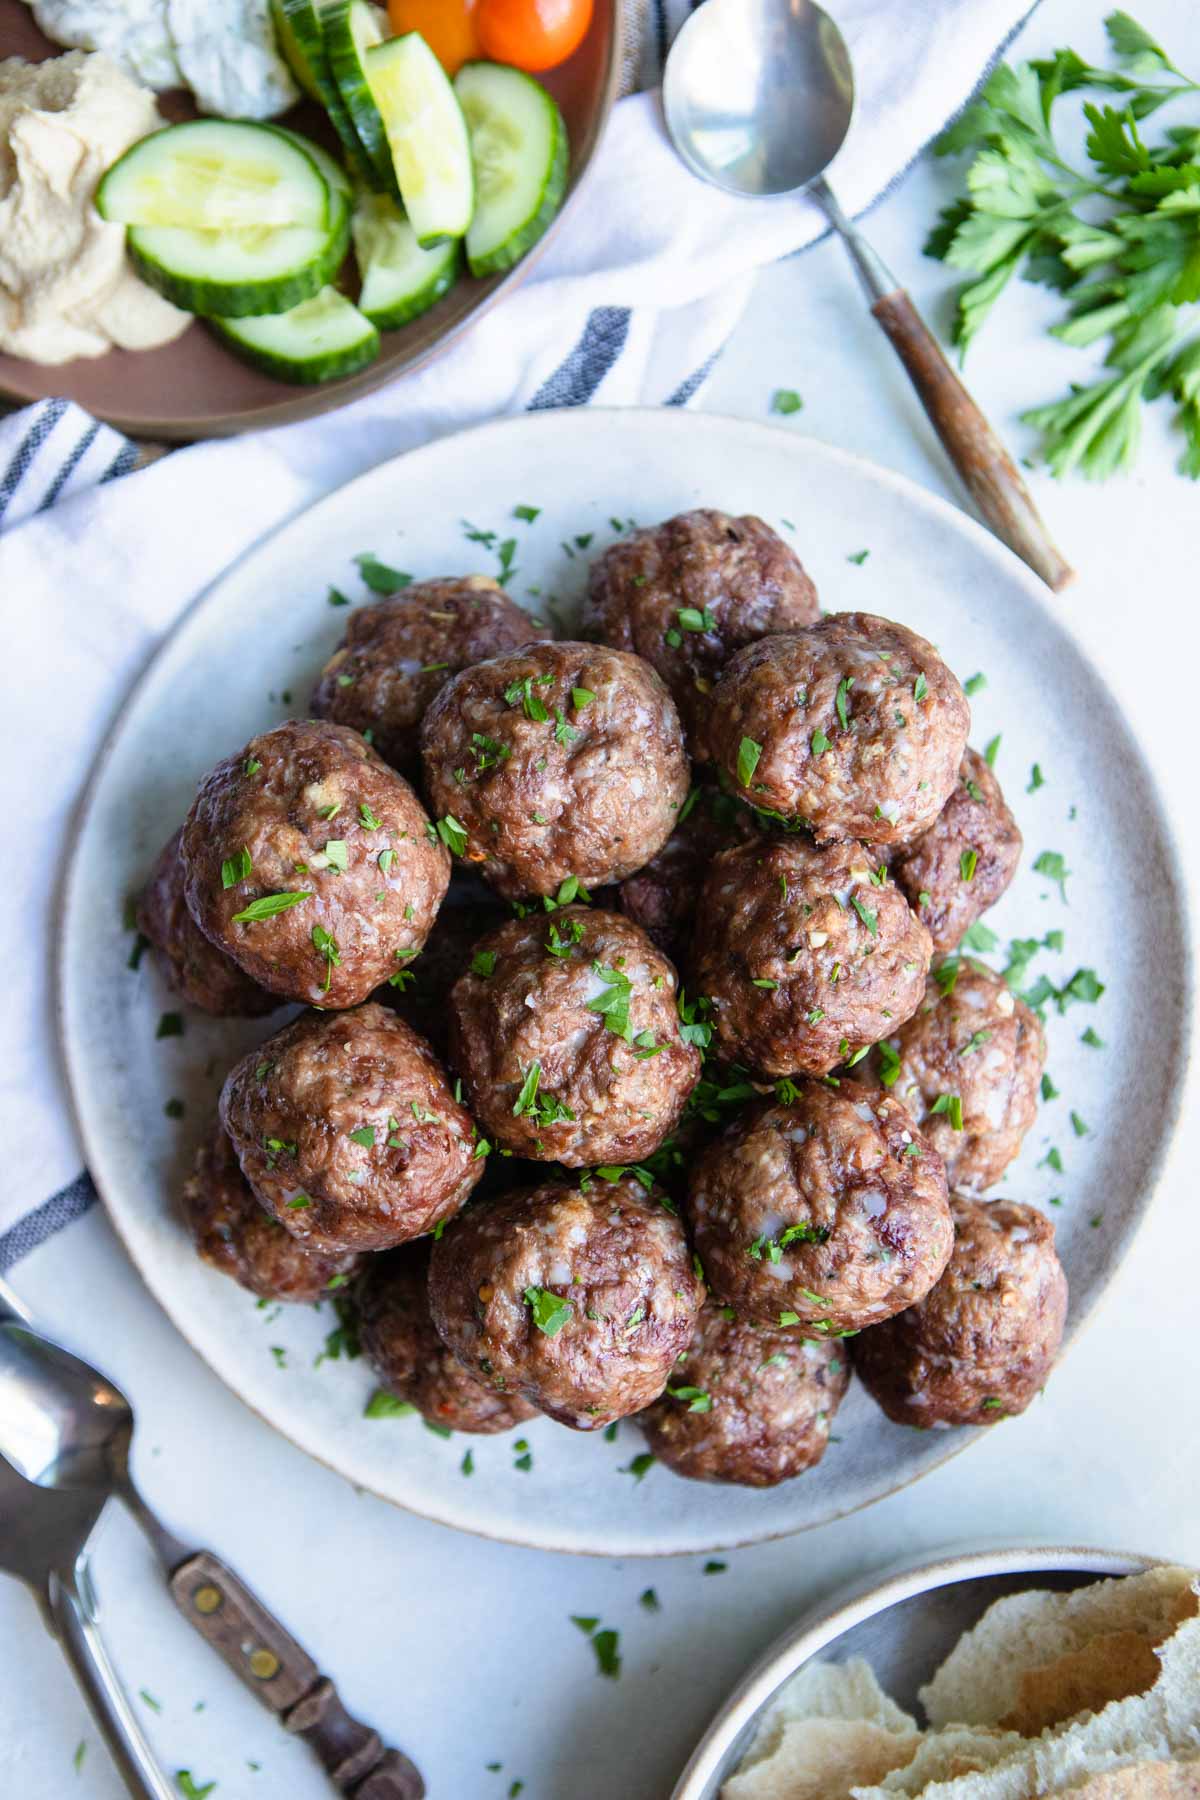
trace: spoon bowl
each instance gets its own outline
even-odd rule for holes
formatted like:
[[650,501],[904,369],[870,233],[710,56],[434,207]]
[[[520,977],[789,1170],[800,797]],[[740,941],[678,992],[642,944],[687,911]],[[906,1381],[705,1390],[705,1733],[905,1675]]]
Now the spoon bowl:
[[89,1364],[13,1319],[0,1321],[0,1454],[27,1480],[40,1488],[111,1491],[121,1485],[127,1466],[134,1421],[132,1409],[124,1394]]
[[806,189],[824,173],[847,137],[854,109],[854,77],[847,46],[835,21],[813,0],[707,0],[685,22],[673,44],[664,79],[663,100],[668,129],[681,156],[698,175],[726,191],[750,197],[778,196]]

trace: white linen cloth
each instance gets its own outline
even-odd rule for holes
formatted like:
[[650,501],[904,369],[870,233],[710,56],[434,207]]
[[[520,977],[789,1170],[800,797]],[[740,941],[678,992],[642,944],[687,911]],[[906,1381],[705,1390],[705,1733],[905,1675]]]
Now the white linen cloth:
[[[657,92],[644,90],[619,102],[586,187],[529,280],[441,359],[332,415],[271,431],[179,450],[132,474],[136,449],[73,405],[49,399],[0,421],[0,594],[5,622],[0,734],[8,783],[8,946],[0,1088],[6,1158],[0,1189],[0,1273],[85,1209],[95,1197],[72,1125],[57,1053],[52,992],[55,878],[70,850],[72,818],[100,744],[131,682],[186,604],[257,538],[359,472],[419,443],[501,413],[583,403],[684,405],[698,390],[737,320],[757,268],[815,241],[824,221],[804,199],[742,202],[700,183],[677,160],[665,136]],[[846,33],[856,70],[858,106],[851,132],[832,173],[845,210],[859,215],[890,186],[970,96],[1032,7],[1029,0],[825,0]],[[640,78],[655,80],[669,36],[689,10],[685,0],[656,0],[641,9]],[[847,305],[857,303],[848,271]]]

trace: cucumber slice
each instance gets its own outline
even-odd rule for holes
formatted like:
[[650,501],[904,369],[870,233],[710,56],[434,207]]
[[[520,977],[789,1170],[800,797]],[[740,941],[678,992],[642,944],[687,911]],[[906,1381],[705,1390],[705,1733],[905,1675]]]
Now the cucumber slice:
[[484,276],[510,269],[541,238],[561,207],[567,181],[569,146],[565,124],[556,102],[538,82],[513,67],[483,62],[464,65],[454,83],[468,125],[477,191],[476,209],[465,241],[471,274]]
[[311,98],[320,102],[322,97],[314,72],[314,62],[321,59],[322,47],[319,29],[314,38],[309,34],[315,22],[310,0],[270,0],[270,13],[279,49],[299,86]]
[[450,238],[462,237],[470,225],[474,207],[474,180],[466,125],[454,88],[425,40],[415,31],[367,50],[364,61],[370,90],[383,120],[402,200],[420,246],[428,249]]
[[429,310],[455,283],[461,264],[461,241],[455,238],[431,249],[421,249],[411,225],[387,197],[361,195],[355,208],[352,223],[353,242],[362,280],[359,308],[380,330],[399,328]]
[[278,378],[295,384],[313,384],[349,375],[373,361],[381,349],[378,331],[347,298],[328,285],[313,297],[291,309],[272,315],[239,320],[211,320],[212,328],[228,347],[250,364]]
[[308,227],[321,232],[329,225],[330,190],[307,146],[263,124],[217,120],[197,120],[160,130],[136,142],[108,171],[97,190],[96,205],[104,219],[128,226],[167,227],[213,231],[280,226]]
[[131,261],[143,279],[175,304],[201,316],[230,318],[282,313],[319,293],[336,275],[347,253],[350,229],[350,202],[339,192],[334,195],[335,222],[323,233],[304,226],[233,232],[203,232],[164,227],[131,227],[125,245]]
[[[349,177],[340,163],[320,145],[288,127],[273,122],[269,128],[279,132],[302,148],[314,161],[329,187],[331,196],[341,195],[349,204],[353,202],[353,188]],[[333,206],[331,204],[331,223],[335,223]]]
[[271,0],[272,12],[281,47],[301,86],[324,107],[346,154],[347,161],[356,178],[372,189],[379,190],[384,184],[375,166],[369,158],[344,106],[338,86],[331,73],[321,23],[313,0]]
[[364,0],[319,0],[319,18],[331,75],[336,82],[342,102],[366,152],[388,192],[399,193],[382,117],[371,94],[363,61],[366,51],[382,43],[386,35],[376,8]]

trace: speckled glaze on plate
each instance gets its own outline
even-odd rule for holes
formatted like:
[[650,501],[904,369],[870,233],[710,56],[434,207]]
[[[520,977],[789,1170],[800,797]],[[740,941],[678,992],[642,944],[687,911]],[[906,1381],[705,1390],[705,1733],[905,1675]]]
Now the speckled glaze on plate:
[[[161,1011],[178,1009],[147,956],[132,974],[121,909],[188,806],[198,777],[256,731],[304,709],[311,684],[346,617],[326,604],[328,585],[367,599],[351,557],[365,550],[416,576],[496,570],[496,551],[468,538],[462,520],[515,541],[513,597],[574,619],[589,560],[630,517],[647,524],[698,504],[759,513],[796,545],[828,609],[877,610],[930,636],[960,675],[987,674],[972,703],[976,745],[1002,734],[996,767],[1027,840],[1021,873],[988,921],[1002,941],[1065,932],[1063,952],[1041,952],[1035,965],[1061,986],[1079,966],[1094,966],[1107,986],[1101,1003],[1049,1016],[1049,1066],[1062,1097],[1046,1105],[999,1193],[1045,1206],[1055,1221],[1072,1292],[1068,1339],[1078,1334],[1116,1270],[1148,1205],[1170,1135],[1190,1016],[1189,944],[1177,862],[1153,780],[1116,703],[1061,622],[1064,611],[1010,553],[958,511],[895,475],[779,427],[680,412],[594,411],[530,414],[436,443],[366,474],[256,547],[189,610],[136,687],[98,764],[78,831],[61,920],[60,980],[64,1051],[89,1164],[112,1217],[145,1281],[195,1348],[242,1398],[291,1439],[359,1485],[438,1521],[527,1545],[609,1555],[694,1552],[761,1540],[824,1523],[912,1482],[973,1441],[975,1431],[916,1432],[888,1424],[860,1388],[852,1387],[821,1466],[767,1492],[685,1482],[657,1466],[640,1480],[625,1471],[645,1444],[629,1422],[610,1444],[540,1420],[523,1431],[535,1453],[532,1472],[515,1471],[511,1437],[473,1441],[474,1477],[459,1473],[466,1440],[445,1441],[409,1421],[364,1421],[371,1376],[361,1363],[313,1362],[334,1319],[303,1308],[276,1316],[195,1259],[172,1203],[227,1066],[283,1020],[224,1023],[189,1015],[184,1036],[155,1039]],[[1068,902],[1031,865],[1043,849],[1066,857]],[[1114,1106],[1118,1072],[1132,1067],[1152,1105]],[[1145,945],[1169,976],[1145,1005]],[[1137,890],[1141,910],[1135,939],[1114,896]],[[1014,1460],[1021,1455],[1021,1421],[1005,1422]],[[543,509],[533,525],[514,518],[517,504]],[[187,1103],[179,1124],[163,1113],[172,1097]],[[1061,1151],[1062,1174],[1043,1163],[1051,1146]],[[1036,760],[1046,785],[1025,793]],[[1080,1043],[1090,1024],[1109,1048]],[[287,1348],[287,1369],[277,1368],[270,1346]],[[1068,1108],[1089,1127],[1076,1137]]]
[[917,1691],[930,1678],[964,1632],[971,1629],[989,1606],[1006,1595],[1038,1588],[1066,1591],[1096,1580],[1144,1572],[1159,1560],[1130,1553],[1076,1547],[1056,1548],[1013,1546],[947,1557],[935,1563],[904,1569],[811,1609],[753,1665],[712,1722],[672,1791],[671,1800],[716,1800],[723,1782],[737,1770],[756,1734],[760,1719],[781,1686],[813,1659],[838,1663],[858,1656],[867,1659],[886,1692],[908,1711],[918,1710]]
[[[545,238],[509,273],[478,280],[465,275],[430,311],[399,330],[383,333],[380,357],[359,373],[312,387],[285,384],[237,359],[198,320],[174,343],[147,352],[114,352],[52,368],[0,354],[0,395],[18,403],[64,394],[111,424],[134,435],[169,441],[184,441],[285,424],[333,410],[428,362],[470,328],[475,319],[527,274],[574,199],[592,161],[617,92],[620,75],[623,0],[598,0],[589,33],[569,60],[543,78],[562,109],[572,150],[564,209]],[[23,0],[0,0],[0,57],[18,55],[37,61],[61,51],[41,34]],[[284,121],[325,141],[335,153],[338,145],[318,107],[304,101]],[[195,116],[187,94],[167,95],[162,109],[172,119]]]

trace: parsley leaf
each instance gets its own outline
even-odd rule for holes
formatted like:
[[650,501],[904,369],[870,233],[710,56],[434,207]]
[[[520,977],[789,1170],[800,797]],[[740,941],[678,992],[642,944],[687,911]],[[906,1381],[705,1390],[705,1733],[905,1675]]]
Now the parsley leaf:
[[360,553],[352,559],[358,566],[362,580],[374,592],[391,595],[409,586],[414,578],[408,573],[397,570],[381,562],[371,553]]
[[531,1313],[534,1325],[546,1336],[555,1336],[574,1315],[574,1305],[548,1289],[530,1286],[524,1290],[523,1298]]
[[772,413],[784,416],[790,416],[803,408],[803,400],[796,390],[789,389],[775,389],[771,399],[770,408]]
[[757,768],[762,752],[762,746],[749,737],[743,737],[740,743],[737,761],[737,781],[744,788],[748,787]]
[[271,918],[313,897],[312,891],[285,891],[259,897],[241,911],[233,915],[232,922],[239,923],[257,922]]

